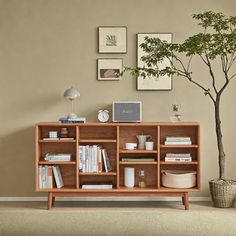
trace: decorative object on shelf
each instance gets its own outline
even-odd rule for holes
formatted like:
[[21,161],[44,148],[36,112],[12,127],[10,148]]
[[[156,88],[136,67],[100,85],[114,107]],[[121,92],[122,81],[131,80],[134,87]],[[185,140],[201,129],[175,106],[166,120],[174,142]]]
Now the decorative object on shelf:
[[99,121],[105,123],[103,122],[108,122],[109,118],[109,111],[107,110],[99,110],[98,113],[98,119]]
[[134,178],[135,173],[134,175],[135,171],[134,168],[130,167],[125,167],[124,170],[124,186],[129,188],[133,188],[135,183],[135,176]]
[[119,53],[127,53],[127,27],[123,26],[100,26],[102,27],[98,27],[98,49],[99,53],[114,53],[112,54]]
[[172,110],[174,113],[174,114],[170,116],[170,121],[174,122],[178,122],[182,121],[182,115],[180,113],[181,104],[172,104]]
[[154,142],[152,141],[146,141],[145,144],[145,149],[148,150],[153,150],[154,146]]
[[[158,77],[156,76],[151,76],[147,79],[141,75],[137,77],[137,90],[171,90],[172,88],[172,80],[171,75],[166,75]],[[147,68],[147,64],[142,60],[142,57],[146,55],[146,54],[141,46],[145,41],[146,36],[147,37],[152,38],[158,38],[163,41],[165,41],[169,43],[171,43],[172,39],[172,34],[170,33],[141,33],[137,34],[137,67],[141,68],[145,66]],[[165,58],[162,62],[158,62],[158,67],[160,68],[164,68],[167,66],[171,66],[170,62],[166,59]],[[150,66],[148,68],[152,68],[154,67]]]
[[60,138],[68,138],[69,137],[69,133],[68,128],[64,127],[62,127],[60,131]]
[[139,170],[138,173],[138,186],[141,188],[145,188],[146,187],[145,172],[144,170]]
[[71,112],[69,113],[67,118],[72,119],[78,118],[77,117],[77,116],[74,112],[74,100],[79,97],[80,97],[80,93],[79,92],[76,88],[72,87],[68,89],[64,92],[64,97],[70,100],[71,102]]
[[103,81],[117,81],[121,79],[121,73],[123,69],[123,59],[117,58],[105,59],[101,59],[101,58],[97,60],[97,76],[98,80]]
[[113,122],[141,122],[142,120],[142,102],[138,101],[116,101],[114,102],[113,103]]
[[129,150],[133,150],[137,149],[137,143],[125,143],[125,149]]
[[168,170],[162,170],[162,185],[166,187],[173,188],[191,188],[196,186],[196,171],[192,171]]
[[152,136],[150,135],[145,135],[141,134],[143,135],[136,135],[136,136],[138,140],[138,149],[142,149],[141,150],[145,149],[145,142],[152,140]]
[[[209,181],[212,199],[215,207],[229,207],[233,206],[233,202],[225,201],[231,193],[225,190],[230,186],[236,193],[236,180],[226,179],[225,170],[225,164],[226,156],[224,150],[224,145],[222,137],[221,107],[221,99],[223,94],[236,77],[235,69],[236,39],[235,35],[236,25],[236,16],[226,16],[220,12],[207,11],[199,14],[194,14],[193,17],[202,28],[200,32],[187,38],[181,43],[170,43],[163,41],[158,38],[145,38],[144,42],[141,46],[142,50],[146,53],[142,60],[144,64],[149,63],[154,69],[150,71],[149,67],[133,68],[126,68],[132,75],[144,75],[147,71],[151,75],[155,76],[172,75],[183,78],[199,88],[205,96],[209,98],[213,106],[217,149],[218,154],[217,162],[219,165],[219,177]],[[199,58],[206,69],[210,81],[200,80],[194,77],[192,64],[193,58]],[[168,59],[171,66],[157,67],[155,63]],[[219,69],[222,72],[219,75]],[[198,66],[197,70],[201,69]],[[219,62],[221,66],[219,67]]]

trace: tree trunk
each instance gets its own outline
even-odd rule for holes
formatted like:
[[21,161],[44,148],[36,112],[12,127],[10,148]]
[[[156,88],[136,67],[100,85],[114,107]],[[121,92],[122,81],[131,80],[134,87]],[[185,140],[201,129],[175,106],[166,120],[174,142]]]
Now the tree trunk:
[[224,179],[225,177],[225,156],[223,144],[222,139],[221,123],[220,116],[220,95],[217,95],[216,100],[215,104],[214,102],[215,108],[215,124],[217,140],[217,145],[219,154],[218,158],[219,164],[219,177],[220,179]]

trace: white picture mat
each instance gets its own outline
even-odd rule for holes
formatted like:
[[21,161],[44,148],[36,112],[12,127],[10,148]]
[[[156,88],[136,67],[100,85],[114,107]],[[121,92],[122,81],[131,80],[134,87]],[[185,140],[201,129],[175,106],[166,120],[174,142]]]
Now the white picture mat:
[[120,76],[117,78],[101,78],[100,75],[100,70],[103,69],[119,69],[121,74],[123,67],[123,60],[121,59],[98,59],[98,80],[120,80],[121,78],[121,76]]
[[[169,76],[165,75],[158,78],[152,77],[148,78],[144,78],[140,76],[137,78],[137,89],[140,90],[171,90],[172,88],[172,80],[171,76]],[[145,66],[145,64],[141,59],[141,57],[145,55],[144,51],[143,50],[139,45],[144,42],[145,37],[154,38],[159,38],[164,41],[164,40],[171,44],[172,40],[172,34],[170,33],[164,33],[156,34],[152,33],[148,34],[144,33],[145,34],[138,34],[137,37],[137,67],[141,67]],[[165,66],[170,66],[170,63],[168,59],[166,59],[163,61],[164,62],[159,64],[160,69],[167,67]]]
[[[126,53],[126,40],[127,28],[125,27],[99,27],[99,52],[102,53]],[[115,35],[117,40],[117,45],[115,46],[107,46],[106,43],[106,39],[107,35]]]

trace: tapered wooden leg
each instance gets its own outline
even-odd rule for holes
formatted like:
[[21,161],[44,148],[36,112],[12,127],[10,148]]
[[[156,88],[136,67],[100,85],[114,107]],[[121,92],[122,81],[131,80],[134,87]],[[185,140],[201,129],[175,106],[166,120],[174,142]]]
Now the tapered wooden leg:
[[184,196],[182,196],[182,204],[185,205],[184,198]]
[[50,191],[48,194],[48,210],[51,209],[52,205],[52,194]]
[[185,210],[189,210],[189,205],[188,192],[185,192],[184,195],[183,199],[184,197],[184,200]]
[[52,206],[54,206],[55,202],[55,197],[53,195],[52,200]]

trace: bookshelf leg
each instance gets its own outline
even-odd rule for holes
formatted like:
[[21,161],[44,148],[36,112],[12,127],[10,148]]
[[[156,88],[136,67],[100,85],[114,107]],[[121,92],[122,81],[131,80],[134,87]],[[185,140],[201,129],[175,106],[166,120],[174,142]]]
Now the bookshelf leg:
[[53,195],[52,200],[52,206],[54,206],[55,202],[55,197]]
[[52,194],[50,191],[48,194],[48,210],[51,209],[52,205]]
[[184,196],[182,196],[182,204],[185,205],[184,198]]
[[189,201],[188,194],[186,191],[184,194],[184,198],[183,196],[184,200],[185,210],[189,210]]

